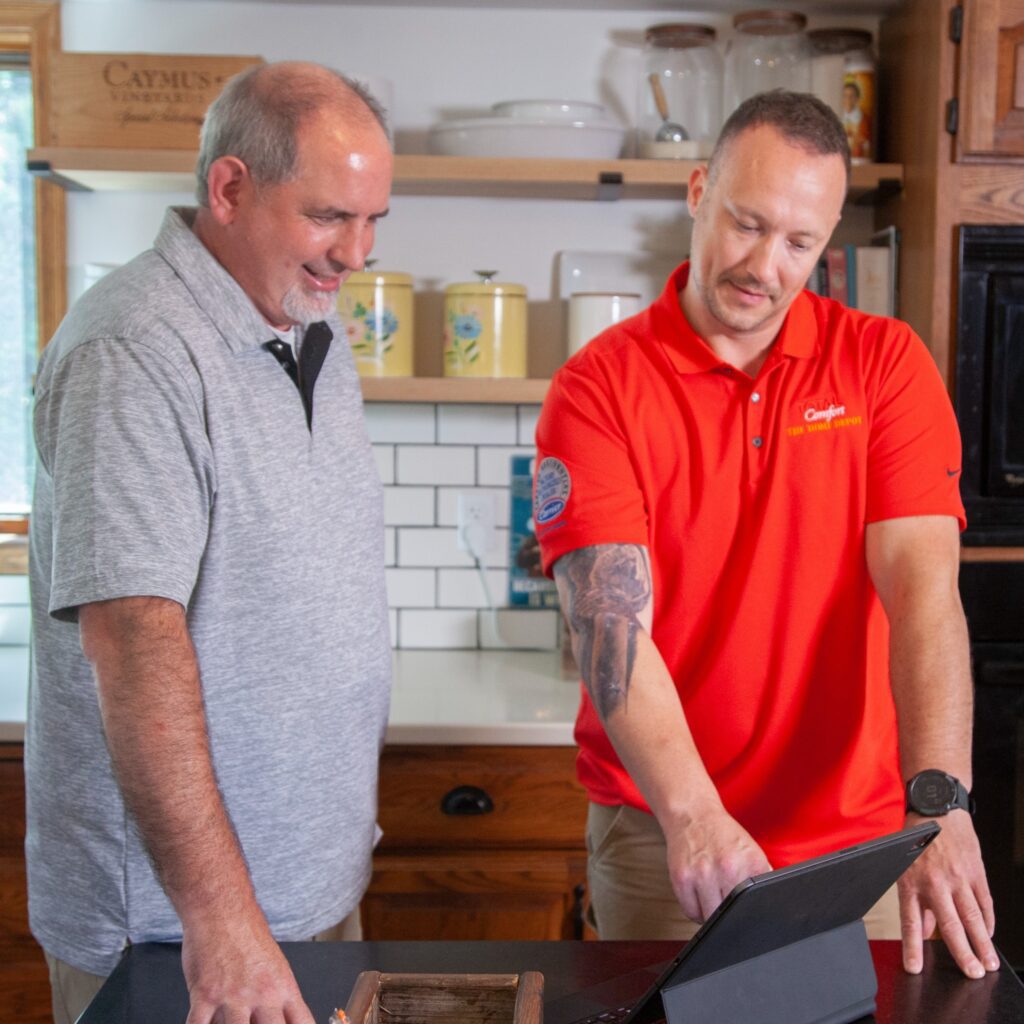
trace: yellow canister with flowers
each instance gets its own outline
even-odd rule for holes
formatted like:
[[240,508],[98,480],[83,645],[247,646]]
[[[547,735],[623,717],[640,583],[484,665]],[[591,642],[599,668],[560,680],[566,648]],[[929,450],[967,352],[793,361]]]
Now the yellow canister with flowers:
[[524,285],[492,282],[495,271],[477,271],[480,281],[449,285],[445,291],[444,354],[444,375],[451,377],[498,377],[525,378],[527,373],[527,293]]
[[373,271],[371,261],[367,261],[369,269],[352,273],[339,289],[337,310],[352,351],[356,367],[361,376],[374,377],[413,376],[413,280],[411,275],[398,272]]

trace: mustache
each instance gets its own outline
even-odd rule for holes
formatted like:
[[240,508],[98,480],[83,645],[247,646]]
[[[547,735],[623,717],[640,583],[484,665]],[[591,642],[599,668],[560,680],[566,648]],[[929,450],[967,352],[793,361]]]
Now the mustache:
[[719,281],[723,283],[729,283],[748,292],[768,297],[774,300],[778,298],[778,291],[767,286],[759,279],[752,275],[723,274]]

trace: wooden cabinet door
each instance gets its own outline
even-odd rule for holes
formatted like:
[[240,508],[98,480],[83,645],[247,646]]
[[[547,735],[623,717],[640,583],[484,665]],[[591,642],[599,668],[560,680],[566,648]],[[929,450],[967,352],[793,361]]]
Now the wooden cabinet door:
[[1024,0],[964,0],[959,75],[959,124],[957,132],[957,157],[989,159],[1024,157]]
[[361,905],[364,936],[367,940],[561,940],[581,937],[586,857],[555,850],[519,851],[479,850],[452,852],[426,850],[399,854],[379,854],[375,857],[373,879]]

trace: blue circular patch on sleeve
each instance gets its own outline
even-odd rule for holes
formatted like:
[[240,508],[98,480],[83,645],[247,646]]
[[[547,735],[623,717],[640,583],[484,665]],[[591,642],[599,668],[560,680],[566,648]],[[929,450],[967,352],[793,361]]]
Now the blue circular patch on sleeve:
[[554,520],[563,513],[567,506],[571,488],[571,480],[567,467],[558,458],[547,457],[542,460],[537,468],[534,496],[534,517],[537,524],[542,525]]

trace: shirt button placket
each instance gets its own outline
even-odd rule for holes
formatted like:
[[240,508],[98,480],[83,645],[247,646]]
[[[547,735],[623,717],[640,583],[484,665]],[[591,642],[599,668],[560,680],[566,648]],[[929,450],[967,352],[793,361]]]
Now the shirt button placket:
[[[757,453],[761,453],[764,448],[763,423],[763,396],[760,390],[753,390],[749,396],[748,413],[748,435],[751,444]],[[755,483],[759,477],[763,459],[755,458],[751,462],[751,483]]]

